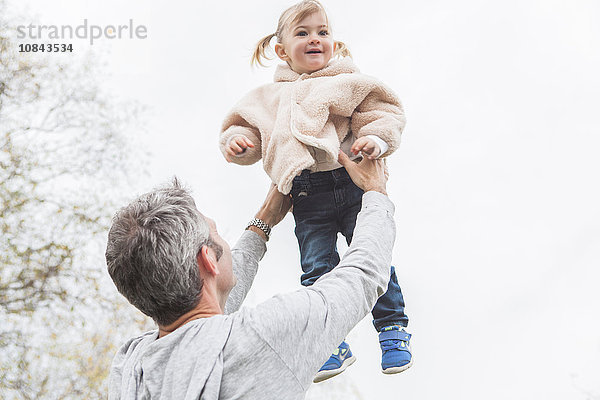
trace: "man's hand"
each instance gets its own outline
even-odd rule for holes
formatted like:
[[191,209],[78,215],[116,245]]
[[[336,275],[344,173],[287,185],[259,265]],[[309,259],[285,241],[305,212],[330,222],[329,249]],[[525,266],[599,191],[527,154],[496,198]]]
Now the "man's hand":
[[366,192],[369,191],[376,191],[381,193],[387,195],[386,188],[387,176],[386,174],[383,160],[374,160],[363,158],[358,164],[349,159],[347,155],[340,150],[338,158],[338,162],[344,166],[354,183]]
[[[270,226],[272,228],[282,220],[290,209],[292,204],[292,200],[290,195],[285,195],[279,192],[276,185],[272,184],[270,187],[265,200],[259,211],[257,213],[255,217],[260,219]],[[264,234],[260,229],[256,228],[255,232],[257,232],[266,238]]]
[[226,149],[226,153],[227,153],[225,157],[228,162],[231,162],[232,157],[239,155],[245,152],[248,147],[254,148],[253,142],[245,136],[241,135],[237,135],[230,140],[228,145]]
[[375,141],[370,138],[366,137],[361,137],[356,140],[353,144],[351,148],[352,153],[356,155],[360,152],[362,152],[364,157],[373,160],[379,156],[381,152],[379,145]]

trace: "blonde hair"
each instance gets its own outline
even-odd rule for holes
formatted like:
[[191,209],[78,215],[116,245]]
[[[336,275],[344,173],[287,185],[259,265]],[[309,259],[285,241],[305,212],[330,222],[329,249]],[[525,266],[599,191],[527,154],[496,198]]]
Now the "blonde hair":
[[[284,32],[286,28],[314,13],[321,12],[329,25],[328,17],[322,4],[317,0],[304,0],[285,10],[281,15],[278,22],[277,30],[272,34],[265,36],[257,43],[251,60],[251,64],[265,66],[262,61],[272,59],[266,54],[270,47],[271,40],[276,37],[278,43],[281,43]],[[351,53],[345,44],[340,41],[334,41],[335,51],[334,56],[343,57],[347,56],[351,57]]]

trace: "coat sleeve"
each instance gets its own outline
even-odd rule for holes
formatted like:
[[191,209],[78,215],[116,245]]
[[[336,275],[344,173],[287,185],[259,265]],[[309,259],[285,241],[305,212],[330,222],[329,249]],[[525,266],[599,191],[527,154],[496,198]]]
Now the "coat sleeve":
[[248,147],[245,152],[237,156],[231,158],[231,161],[240,165],[250,165],[255,163],[261,159],[262,155],[262,145],[261,136],[256,115],[260,115],[261,111],[256,103],[251,101],[252,92],[244,98],[229,112],[224,121],[221,130],[219,141],[219,146],[221,151],[224,156],[226,155],[226,149],[230,142],[234,137],[239,135],[244,136],[254,143],[255,148]]
[[357,138],[369,135],[374,135],[382,139],[388,146],[387,151],[380,157],[385,157],[391,154],[399,147],[401,134],[404,128],[406,122],[403,108],[401,103],[395,94],[388,88],[382,84],[377,84],[373,88],[360,104],[356,108],[352,114],[351,119],[351,129]]

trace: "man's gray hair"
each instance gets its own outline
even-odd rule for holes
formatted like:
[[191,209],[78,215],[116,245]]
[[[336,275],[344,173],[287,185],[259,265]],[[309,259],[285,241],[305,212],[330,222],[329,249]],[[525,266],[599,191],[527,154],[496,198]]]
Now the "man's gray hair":
[[209,225],[197,209],[194,201],[189,192],[174,178],[172,184],[142,195],[116,213],[109,231],[106,258],[109,273],[119,292],[126,297],[131,304],[163,326],[173,323],[182,315],[191,310],[199,303],[203,284],[198,268],[197,255],[204,244],[216,250],[218,260],[222,253],[222,247],[213,242],[209,235]]

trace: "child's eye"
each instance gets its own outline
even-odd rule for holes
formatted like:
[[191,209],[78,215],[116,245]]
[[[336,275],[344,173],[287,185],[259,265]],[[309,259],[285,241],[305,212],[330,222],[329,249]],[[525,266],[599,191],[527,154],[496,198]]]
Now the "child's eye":
[[305,31],[300,31],[296,33],[296,36],[306,36],[307,34],[307,32]]
[[328,35],[328,31],[324,30],[322,31],[320,31],[319,34],[323,36],[327,36]]

